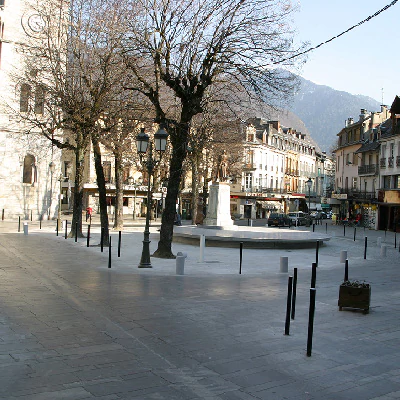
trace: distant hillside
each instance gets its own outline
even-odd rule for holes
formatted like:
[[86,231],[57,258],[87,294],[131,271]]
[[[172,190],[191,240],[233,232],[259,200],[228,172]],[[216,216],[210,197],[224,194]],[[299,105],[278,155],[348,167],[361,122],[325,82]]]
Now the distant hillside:
[[288,109],[301,119],[304,123],[313,140],[318,144],[322,151],[327,151],[336,141],[336,134],[342,129],[347,118],[352,117],[357,121],[362,107],[368,111],[380,111],[380,103],[369,97],[360,95],[355,95],[342,91],[335,90],[327,86],[319,85],[307,80],[301,78],[301,89],[295,96],[292,104]]

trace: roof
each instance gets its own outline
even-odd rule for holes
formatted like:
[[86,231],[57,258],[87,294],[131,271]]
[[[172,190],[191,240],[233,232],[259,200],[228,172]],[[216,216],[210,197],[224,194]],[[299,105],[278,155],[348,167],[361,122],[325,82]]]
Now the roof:
[[375,142],[367,143],[362,145],[355,153],[362,153],[370,151],[374,151],[378,149],[380,147],[380,143],[376,141]]

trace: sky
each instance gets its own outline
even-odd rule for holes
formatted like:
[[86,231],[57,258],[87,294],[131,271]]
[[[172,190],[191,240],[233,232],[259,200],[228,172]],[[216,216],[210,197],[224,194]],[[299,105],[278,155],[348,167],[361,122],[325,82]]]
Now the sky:
[[[383,93],[383,104],[391,105],[396,95],[400,95],[400,49],[398,43],[398,30],[400,18],[400,0],[398,2],[369,21],[327,44],[309,53],[307,62],[302,69],[301,76],[318,84],[329,86],[335,89],[368,96],[382,103],[382,91]],[[392,2],[392,0],[292,0],[298,3],[299,11],[293,15],[293,25],[297,32],[296,38],[301,41],[308,41],[312,47],[337,35],[368,17]]]

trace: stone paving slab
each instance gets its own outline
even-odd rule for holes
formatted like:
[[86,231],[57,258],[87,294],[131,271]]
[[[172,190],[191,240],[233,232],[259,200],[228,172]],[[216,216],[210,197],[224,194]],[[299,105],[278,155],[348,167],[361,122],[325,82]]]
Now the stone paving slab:
[[[0,226],[0,399],[187,399],[225,400],[274,399],[345,399],[366,400],[399,398],[400,386],[399,308],[400,254],[394,247],[394,232],[366,231],[369,243],[367,260],[363,260],[364,232],[359,232],[355,242],[350,231],[343,237],[343,227],[328,226],[333,238],[320,249],[317,276],[317,297],[312,358],[306,356],[310,267],[315,258],[314,249],[279,250],[244,249],[242,276],[239,272],[239,256],[235,249],[206,248],[206,262],[198,262],[199,247],[173,243],[174,251],[185,251],[188,255],[183,276],[176,276],[175,261],[152,258],[153,269],[138,269],[143,236],[143,226],[129,227],[124,231],[120,259],[114,244],[112,269],[107,268],[108,248],[102,254],[98,246],[86,248],[86,239],[73,240],[55,236],[53,220],[41,227],[31,223],[28,236],[15,231],[15,222],[1,221]],[[369,281],[372,286],[371,311],[367,316],[358,311],[337,311],[338,290],[344,271],[339,259],[340,250],[348,250],[351,278]],[[280,256],[289,256],[289,273],[296,266],[299,272],[297,294],[296,317],[291,323],[290,336],[284,336],[287,274],[278,273]],[[386,258],[382,258],[377,244],[379,236],[388,246]],[[151,249],[155,250],[158,234],[154,225],[151,235]],[[99,239],[99,227],[93,227],[93,244]],[[326,226],[315,227],[325,230]]]

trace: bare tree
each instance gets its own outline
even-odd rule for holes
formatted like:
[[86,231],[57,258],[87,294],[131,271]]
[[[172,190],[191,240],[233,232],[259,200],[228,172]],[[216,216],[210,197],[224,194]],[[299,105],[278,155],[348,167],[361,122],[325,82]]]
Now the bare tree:
[[[175,206],[182,174],[182,166],[187,154],[187,144],[192,118],[203,111],[208,94],[216,84],[224,87],[231,95],[223,97],[225,101],[238,101],[238,93],[246,93],[253,99],[263,99],[269,103],[292,92],[294,83],[293,75],[271,66],[274,62],[293,54],[292,35],[286,22],[292,10],[288,2],[249,0],[157,0],[150,2],[143,0],[135,0],[130,7],[137,12],[130,20],[131,30],[125,41],[126,64],[132,74],[140,84],[132,84],[129,88],[147,97],[154,107],[156,121],[167,123],[173,148],[170,164],[170,176],[158,247],[153,256],[169,258],[174,257],[171,250]],[[171,112],[170,105],[178,103],[178,112]]]
[[75,157],[75,176],[73,218],[70,235],[74,237],[76,225],[82,235],[83,183],[84,158],[92,140],[95,156],[95,164],[100,201],[101,224],[105,229],[105,239],[108,243],[108,220],[105,195],[105,183],[98,143],[103,132],[99,122],[104,115],[111,112],[118,113],[115,100],[120,94],[123,69],[121,69],[120,46],[121,32],[118,28],[119,10],[111,0],[106,3],[99,0],[75,0],[71,4],[62,0],[44,0],[31,5],[33,12],[41,19],[37,30],[26,43],[21,44],[20,49],[24,63],[23,74],[16,74],[15,79],[32,88],[40,88],[42,95],[35,98],[34,104],[18,112],[25,124],[25,132],[42,134],[60,148],[73,150]]

